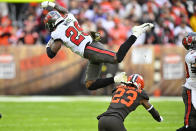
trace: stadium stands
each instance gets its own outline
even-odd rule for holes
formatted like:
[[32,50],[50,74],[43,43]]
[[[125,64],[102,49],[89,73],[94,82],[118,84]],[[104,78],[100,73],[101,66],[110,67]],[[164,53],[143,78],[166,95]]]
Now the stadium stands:
[[[184,32],[179,29],[189,28],[188,30],[196,31],[194,21],[195,21],[194,8],[194,2],[190,0],[186,0],[182,1],[178,0],[139,0],[141,1],[135,0],[71,0],[73,1],[65,0],[57,0],[56,2],[65,7],[72,13],[75,15],[81,24],[85,31],[101,31],[102,38],[106,39],[105,44],[111,45],[116,44],[118,45],[127,38],[130,34],[131,29],[134,25],[146,22],[152,22],[156,25],[153,31],[144,35],[143,38],[145,40],[138,40],[137,44],[176,44],[178,45]],[[0,45],[6,45],[29,44],[46,44],[49,38],[49,33],[45,28],[43,24],[43,19],[46,12],[41,10],[38,3],[0,3],[1,8],[5,9],[0,14]],[[120,29],[120,31],[124,33],[118,33]],[[182,22],[185,25],[181,25]],[[127,36],[124,34],[128,34]]]

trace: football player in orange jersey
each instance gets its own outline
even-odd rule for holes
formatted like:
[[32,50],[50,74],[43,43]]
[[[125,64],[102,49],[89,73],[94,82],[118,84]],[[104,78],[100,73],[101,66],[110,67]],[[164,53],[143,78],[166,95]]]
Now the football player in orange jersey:
[[99,122],[98,127],[99,131],[126,131],[126,129],[123,123],[128,114],[135,110],[139,105],[143,105],[145,109],[149,112],[156,121],[161,122],[163,121],[163,119],[159,114],[157,110],[149,103],[149,98],[148,96],[143,89],[144,87],[144,82],[143,77],[137,74],[132,74],[134,75],[129,76],[127,82],[122,82],[122,84],[114,89],[111,102],[106,112],[103,113],[96,118],[100,121]]

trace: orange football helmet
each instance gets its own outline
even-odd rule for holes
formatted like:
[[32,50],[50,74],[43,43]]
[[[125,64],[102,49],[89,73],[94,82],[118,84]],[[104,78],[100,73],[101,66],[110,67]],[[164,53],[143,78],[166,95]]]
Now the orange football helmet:
[[132,84],[136,86],[137,88],[142,90],[144,87],[144,80],[142,76],[138,74],[132,74],[132,75],[128,77],[127,82]]

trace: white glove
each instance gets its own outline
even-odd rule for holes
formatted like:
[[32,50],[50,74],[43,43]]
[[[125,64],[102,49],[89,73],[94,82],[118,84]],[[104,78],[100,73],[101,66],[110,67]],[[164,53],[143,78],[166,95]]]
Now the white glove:
[[55,3],[49,1],[45,1],[41,3],[41,7],[44,9],[45,8],[50,7],[54,8],[55,4]]
[[161,119],[160,122],[162,122],[163,121],[163,117],[161,115],[160,118]]
[[114,82],[116,83],[127,82],[127,77],[125,72],[120,72],[122,73],[118,73],[118,74],[114,76]]

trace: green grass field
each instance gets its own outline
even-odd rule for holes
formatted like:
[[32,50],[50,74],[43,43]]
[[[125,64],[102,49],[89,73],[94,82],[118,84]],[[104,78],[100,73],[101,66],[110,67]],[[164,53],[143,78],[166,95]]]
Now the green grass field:
[[[0,120],[0,131],[97,131],[97,127],[98,123],[96,116],[100,114],[106,110],[109,104],[109,101],[103,101],[98,99],[94,100],[89,97],[82,99],[79,97],[74,98],[74,100],[68,101],[64,100],[58,101],[49,101],[45,102],[37,101],[32,101],[28,102],[28,100],[24,101],[7,101],[2,100],[0,96],[0,112],[3,116]],[[180,98],[177,100],[155,100],[150,101],[163,117],[164,121],[161,123],[156,122],[146,110],[140,105],[137,110],[133,112],[127,117],[125,121],[125,125],[128,131],[173,131],[183,125],[184,105]],[[110,99],[108,96],[108,100]]]

